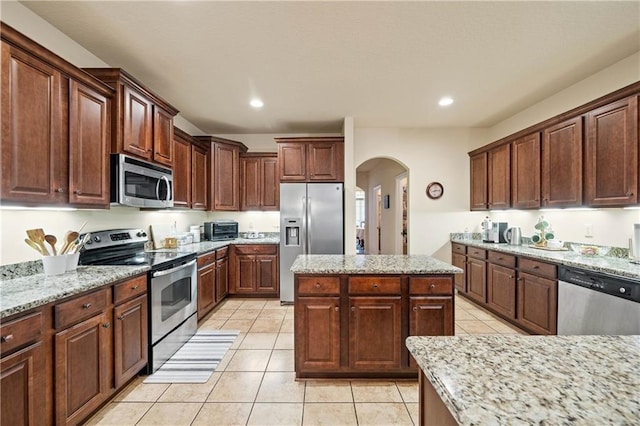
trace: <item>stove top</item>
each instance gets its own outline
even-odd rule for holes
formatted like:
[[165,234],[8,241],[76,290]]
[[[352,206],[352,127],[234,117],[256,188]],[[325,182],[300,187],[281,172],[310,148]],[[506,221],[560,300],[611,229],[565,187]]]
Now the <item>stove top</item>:
[[116,229],[91,233],[91,239],[81,252],[79,264],[84,265],[133,265],[138,266],[147,265],[154,269],[161,269],[183,260],[188,260],[195,258],[195,254],[175,251],[145,251],[144,246],[148,239],[146,232],[140,229]]

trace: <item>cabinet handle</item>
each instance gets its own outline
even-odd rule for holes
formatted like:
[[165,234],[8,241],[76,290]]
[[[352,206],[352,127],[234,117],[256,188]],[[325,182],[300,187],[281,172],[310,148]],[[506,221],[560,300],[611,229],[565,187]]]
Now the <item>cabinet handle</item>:
[[354,305],[353,307],[352,305],[351,310],[355,312],[356,309]]
[[498,257],[498,260],[503,260],[503,257]]
[[417,311],[417,307],[414,306],[413,309],[413,311]]
[[74,194],[78,195],[82,195],[82,191],[76,190],[74,190]]
[[373,288],[378,288],[378,284],[376,283],[374,283],[373,286]]
[[103,322],[103,326],[104,328],[108,328],[110,327],[110,323],[108,322],[104,323]]
[[316,282],[315,287],[319,289],[321,286],[318,282],[317,284]]
[[339,311],[339,307],[337,306],[335,307],[334,308],[334,309],[336,312]]
[[10,342],[14,338],[13,334],[8,334],[8,335],[2,336],[1,340],[3,344],[4,343]]
[[428,287],[432,290],[435,289],[435,284],[432,284]]
[[125,317],[123,316],[125,315],[120,315],[117,319],[122,321],[122,319],[123,321]]
[[626,196],[630,196],[629,197],[634,195],[633,192],[628,192],[627,191]]
[[534,265],[533,268],[534,269],[539,269],[539,266],[538,265]]
[[519,277],[515,280],[517,281],[521,281],[524,279],[521,277]]
[[64,188],[58,188],[54,191],[58,193],[62,193],[64,192]]
[[92,305],[91,303],[86,303],[82,305],[82,308],[85,309],[90,309]]
[[130,288],[133,290],[135,290],[139,288],[139,285],[136,285]]
[[512,275],[510,275],[509,278],[512,279],[515,277]]

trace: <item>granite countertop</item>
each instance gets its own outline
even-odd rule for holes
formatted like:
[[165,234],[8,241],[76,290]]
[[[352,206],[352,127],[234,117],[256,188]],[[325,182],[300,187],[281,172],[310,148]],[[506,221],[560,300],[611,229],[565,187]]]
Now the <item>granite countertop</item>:
[[3,279],[0,285],[0,319],[64,298],[81,293],[127,278],[145,273],[149,270],[149,266],[79,266],[75,272],[68,272],[62,275],[54,276],[46,276],[41,272],[11,279]]
[[[57,276],[47,276],[43,274],[41,261],[32,261],[13,265],[4,265],[0,268],[2,281],[0,281],[0,319],[77,294],[130,277],[147,272],[150,268],[146,266],[79,266],[76,272],[70,272]],[[279,244],[279,236],[268,236],[264,238],[252,239],[240,238],[232,240],[218,241],[204,241],[179,247],[171,250],[179,253],[200,255],[233,244]],[[170,250],[162,249],[163,253]]]
[[426,255],[298,255],[291,268],[292,272],[300,274],[446,274],[463,273],[461,269]]
[[467,245],[484,249],[532,258],[570,267],[574,267],[629,278],[635,280],[640,280],[640,265],[631,263],[628,259],[608,256],[587,256],[581,255],[572,251],[550,251],[533,248],[524,245],[518,246],[514,246],[506,244],[484,243],[480,240],[466,240],[452,237],[451,242]]
[[489,336],[408,337],[405,344],[459,425],[563,424],[637,424],[640,414],[640,336],[534,336],[493,335]]

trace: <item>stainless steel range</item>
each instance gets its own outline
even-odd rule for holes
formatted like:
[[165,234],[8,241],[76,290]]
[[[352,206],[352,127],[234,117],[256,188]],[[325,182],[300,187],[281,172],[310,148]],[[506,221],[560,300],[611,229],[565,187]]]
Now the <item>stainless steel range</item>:
[[149,304],[149,361],[147,371],[152,374],[181,347],[197,331],[197,274],[196,255],[167,250],[152,252],[144,252],[144,246],[148,239],[146,232],[140,229],[117,229],[97,232],[91,232],[91,240],[84,248],[80,256],[80,264],[87,265],[149,265],[151,269],[148,274],[149,286],[148,300]]

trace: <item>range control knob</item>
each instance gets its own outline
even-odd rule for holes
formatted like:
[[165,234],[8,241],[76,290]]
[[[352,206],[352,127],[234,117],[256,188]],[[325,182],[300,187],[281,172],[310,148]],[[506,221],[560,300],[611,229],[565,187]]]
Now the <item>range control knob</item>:
[[100,236],[96,236],[92,239],[97,243],[101,242],[101,238]]
[[623,287],[621,287],[619,291],[621,294],[622,294],[626,293],[626,289]]
[[137,232],[136,236],[139,237],[145,237],[147,236],[146,232],[142,231],[138,231],[140,232]]

